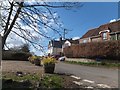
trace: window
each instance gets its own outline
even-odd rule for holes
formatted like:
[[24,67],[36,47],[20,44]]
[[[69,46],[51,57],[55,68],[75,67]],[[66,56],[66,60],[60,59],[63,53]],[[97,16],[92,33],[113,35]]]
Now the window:
[[83,43],[87,43],[87,40],[83,40]]
[[116,40],[116,36],[115,35],[111,35],[110,39],[112,40]]
[[103,34],[103,40],[107,39],[107,33],[105,31]]

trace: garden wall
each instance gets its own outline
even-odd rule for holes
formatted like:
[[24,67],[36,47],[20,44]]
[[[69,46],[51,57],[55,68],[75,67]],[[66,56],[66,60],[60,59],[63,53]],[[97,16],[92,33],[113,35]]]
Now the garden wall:
[[75,45],[64,48],[64,52],[63,50],[65,56],[69,58],[97,58],[112,59],[118,59],[119,61],[120,55],[120,40],[116,41],[112,41],[98,42],[84,43],[77,45]]

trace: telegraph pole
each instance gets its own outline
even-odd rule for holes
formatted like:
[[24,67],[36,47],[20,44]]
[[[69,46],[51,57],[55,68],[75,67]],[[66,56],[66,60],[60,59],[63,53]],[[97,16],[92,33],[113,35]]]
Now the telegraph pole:
[[65,40],[66,37],[64,36],[68,33],[67,32],[66,33],[67,29],[64,29],[63,37]]

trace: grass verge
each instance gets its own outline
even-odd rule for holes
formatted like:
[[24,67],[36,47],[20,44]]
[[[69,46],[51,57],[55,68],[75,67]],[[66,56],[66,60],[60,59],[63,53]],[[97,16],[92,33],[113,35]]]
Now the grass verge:
[[120,63],[115,63],[103,62],[85,62],[73,61],[65,61],[65,63],[75,64],[87,66],[97,66],[110,67],[120,67]]

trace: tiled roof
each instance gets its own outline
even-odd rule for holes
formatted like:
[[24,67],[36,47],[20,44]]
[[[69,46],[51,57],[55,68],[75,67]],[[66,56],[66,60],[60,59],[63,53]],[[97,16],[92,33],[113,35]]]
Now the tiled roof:
[[56,48],[62,48],[62,45],[63,41],[59,41],[54,40],[50,41],[52,42],[52,46]]
[[99,35],[99,32],[103,30],[110,30],[110,34],[111,32],[115,32],[120,31],[120,20],[118,20],[118,21],[106,24],[100,26],[100,27],[93,29],[90,30],[85,34],[81,37],[81,39],[84,38],[86,38]]
[[68,40],[71,44],[79,44],[79,40],[78,40],[67,39],[64,41]]
[[65,41],[67,40],[71,43],[74,44],[78,44],[79,42],[79,40],[76,40],[66,39],[66,40],[58,41],[56,40],[51,40],[49,43],[49,44],[52,43],[52,47],[58,48],[62,48],[62,44],[63,45]]
[[86,34],[84,34],[81,38],[81,39],[84,38],[95,36],[97,35],[99,31],[98,32],[97,28],[89,30]]

